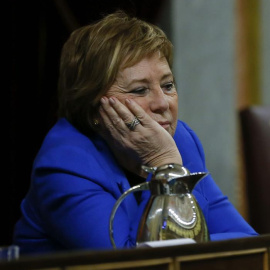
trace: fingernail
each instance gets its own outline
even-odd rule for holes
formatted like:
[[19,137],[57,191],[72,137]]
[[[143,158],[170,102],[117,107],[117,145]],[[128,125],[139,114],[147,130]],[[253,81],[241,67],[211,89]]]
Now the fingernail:
[[106,103],[106,98],[104,97],[101,98],[101,103],[104,104]]
[[113,104],[115,103],[115,101],[113,97],[110,97],[109,100],[110,103]]

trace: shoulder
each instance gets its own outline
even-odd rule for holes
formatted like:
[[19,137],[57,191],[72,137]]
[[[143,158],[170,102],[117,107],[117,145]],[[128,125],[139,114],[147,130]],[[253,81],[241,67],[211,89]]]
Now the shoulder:
[[93,135],[91,138],[86,136],[80,132],[65,119],[62,118],[54,125],[45,138],[34,162],[33,171],[33,176],[37,175],[38,171],[45,170],[50,173],[60,171],[92,180],[96,178],[101,179],[106,178],[106,173],[112,174],[112,172],[116,172],[118,168],[116,162],[106,144],[98,135]]
[[49,131],[46,136],[43,142],[41,149],[41,151],[44,150],[48,149],[53,148],[58,145],[62,146],[63,145],[72,145],[80,147],[91,142],[88,137],[84,135],[71,124],[64,118],[60,118],[55,124]]
[[81,133],[73,126],[66,120],[62,118],[53,126],[46,136],[36,157],[36,162],[44,165],[48,162],[52,164],[66,163],[68,160],[73,159],[73,162],[77,160],[74,158],[80,156],[86,154],[87,151],[91,150],[95,150],[94,144],[91,140]]
[[196,146],[198,149],[198,151],[202,151],[203,148],[198,136],[197,135],[193,129],[186,123],[180,120],[178,120],[176,131],[174,137],[174,138],[178,144],[179,142],[184,140],[187,143]]

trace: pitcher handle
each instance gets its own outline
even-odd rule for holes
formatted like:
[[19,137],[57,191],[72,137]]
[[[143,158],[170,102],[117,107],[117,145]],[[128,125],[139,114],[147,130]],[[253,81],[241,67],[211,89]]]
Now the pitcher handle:
[[115,215],[116,212],[119,206],[125,197],[131,193],[134,192],[140,191],[149,190],[149,182],[145,182],[135,186],[129,189],[121,195],[117,201],[116,202],[112,210],[110,218],[109,231],[110,229],[110,239],[114,249],[118,248],[116,247],[113,235],[113,223]]

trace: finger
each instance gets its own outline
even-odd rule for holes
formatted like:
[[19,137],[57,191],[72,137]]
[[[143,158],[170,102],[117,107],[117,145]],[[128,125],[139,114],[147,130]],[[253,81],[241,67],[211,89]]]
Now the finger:
[[99,108],[99,111],[101,118],[103,126],[107,126],[108,128],[108,126],[112,125],[112,123],[110,119],[105,111],[101,105]]
[[133,121],[135,117],[129,110],[126,106],[121,103],[118,99],[112,97],[108,99],[109,98],[105,97],[101,100],[102,107],[104,110],[105,115],[102,116],[106,122],[105,124],[109,129],[113,130],[117,130],[121,135],[126,136],[127,134],[130,130],[134,130],[136,125],[139,124],[139,120]]
[[132,113],[134,115],[138,118],[142,125],[143,126],[155,125],[158,124],[154,121],[153,120],[137,103],[130,99],[126,99],[125,101],[128,108]]
[[139,125],[140,123],[140,122],[136,116],[122,103],[116,98],[114,97],[110,97],[109,99],[109,103],[115,111],[119,117],[123,122],[123,127],[122,125],[123,130],[126,130],[126,132],[130,131],[134,131],[136,127],[136,131],[139,131],[136,126]]
[[137,119],[136,115],[131,112],[127,107],[127,106],[120,102],[117,98],[113,97],[109,99],[109,100],[112,106],[119,116],[123,121],[126,124],[131,123],[136,117]]
[[108,98],[107,97],[103,97],[101,100],[101,108],[100,112],[103,119],[104,123],[107,128],[116,129],[121,129],[121,126],[124,127],[123,122],[122,120],[114,109],[111,105]]

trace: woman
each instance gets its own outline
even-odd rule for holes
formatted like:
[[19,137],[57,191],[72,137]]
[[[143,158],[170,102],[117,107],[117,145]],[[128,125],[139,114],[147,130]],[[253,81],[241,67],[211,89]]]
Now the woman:
[[[141,169],[141,165],[158,166],[170,163],[182,164],[192,172],[206,171],[203,149],[196,135],[184,122],[177,120],[178,110],[178,98],[172,71],[172,45],[163,32],[157,27],[137,19],[129,17],[121,11],[107,16],[95,24],[86,26],[74,31],[64,46],[61,58],[59,84],[59,119],[47,135],[33,165],[31,188],[21,205],[22,217],[16,225],[14,233],[14,243],[20,246],[22,253],[36,253],[75,249],[103,249],[112,247],[109,237],[109,219],[113,206],[122,193],[134,185],[145,181],[146,176]],[[203,211],[212,240],[225,239],[257,234],[244,220],[221,192],[209,174],[196,186],[194,193]],[[130,195],[119,208],[114,223],[114,234],[117,247],[131,247],[135,245],[138,222],[137,214],[142,206],[144,197]]]

